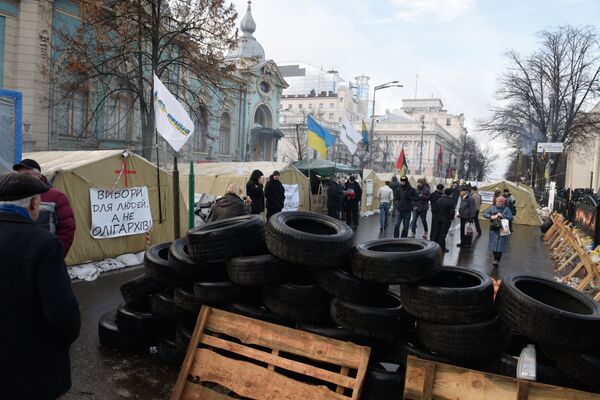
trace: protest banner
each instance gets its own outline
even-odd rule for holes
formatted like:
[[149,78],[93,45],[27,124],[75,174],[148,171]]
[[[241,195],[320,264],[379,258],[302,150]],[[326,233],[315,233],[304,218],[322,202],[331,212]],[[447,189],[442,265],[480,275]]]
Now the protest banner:
[[91,215],[92,219],[91,230],[91,234],[94,239],[103,239],[142,234],[150,230],[153,224],[147,187],[135,187],[115,190],[107,189],[90,188]]

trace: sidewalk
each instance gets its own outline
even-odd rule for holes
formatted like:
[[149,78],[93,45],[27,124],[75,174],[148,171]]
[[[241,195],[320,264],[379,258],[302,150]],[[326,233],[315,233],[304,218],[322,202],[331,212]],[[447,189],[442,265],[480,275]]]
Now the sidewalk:
[[[102,314],[115,308],[123,301],[118,288],[122,283],[144,273],[140,266],[104,275],[92,282],[77,282],[72,285],[79,300],[82,317],[82,325],[81,336],[71,348],[73,388],[62,400],[105,400],[128,399],[160,400],[168,398],[178,374],[178,368],[165,365],[156,355],[152,357],[124,353],[99,347],[97,331],[97,321]],[[498,271],[492,270],[492,254],[487,250],[489,226],[488,222],[482,222],[482,236],[474,239],[472,249],[460,249],[455,246],[459,239],[459,221],[455,220],[447,239],[447,245],[450,251],[444,258],[445,265],[458,265],[483,271],[495,277],[511,272],[534,272],[551,279],[553,275],[553,266],[541,239],[540,228],[516,225],[508,247]],[[383,233],[379,233],[379,214],[361,219],[355,237],[355,243],[381,238],[393,238],[393,222]],[[422,227],[418,225],[417,237],[422,236]]]

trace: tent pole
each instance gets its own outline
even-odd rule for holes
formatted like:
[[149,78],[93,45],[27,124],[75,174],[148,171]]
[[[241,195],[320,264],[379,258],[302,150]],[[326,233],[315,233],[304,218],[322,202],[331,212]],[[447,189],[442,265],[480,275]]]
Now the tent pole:
[[194,215],[195,207],[195,183],[194,168],[194,164],[193,160],[190,161],[189,178],[189,183],[188,214],[188,229],[192,229],[195,224],[195,213]]
[[173,202],[174,224],[174,240],[179,239],[180,235],[180,208],[179,177],[179,173],[177,161],[177,157],[174,155],[173,178]]
[[159,159],[158,138],[158,133],[155,127],[156,145],[156,163],[157,183],[158,195],[159,217],[159,224],[162,224],[163,219],[162,216],[162,206],[161,191],[160,174]]

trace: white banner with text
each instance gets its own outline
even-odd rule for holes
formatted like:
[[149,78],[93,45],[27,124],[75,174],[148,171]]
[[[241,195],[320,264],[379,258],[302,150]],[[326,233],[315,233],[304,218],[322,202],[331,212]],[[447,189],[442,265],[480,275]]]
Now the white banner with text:
[[147,187],[137,187],[114,190],[106,189],[90,188],[90,198],[92,219],[91,230],[92,237],[96,239],[105,239],[140,234],[145,233],[150,230],[153,224]]

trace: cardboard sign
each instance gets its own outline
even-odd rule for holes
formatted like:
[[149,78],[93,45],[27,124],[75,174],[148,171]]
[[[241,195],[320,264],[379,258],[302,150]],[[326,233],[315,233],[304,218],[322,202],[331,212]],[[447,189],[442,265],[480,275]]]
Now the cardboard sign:
[[298,210],[299,206],[299,184],[283,184],[285,192],[285,197],[284,206],[282,211],[294,211]]
[[137,187],[114,190],[104,189],[90,188],[90,198],[92,218],[91,230],[91,234],[94,239],[105,239],[140,234],[144,233],[150,230],[153,224],[147,187]]
[[479,191],[482,201],[482,204],[492,204],[493,202],[494,192],[488,191]]

